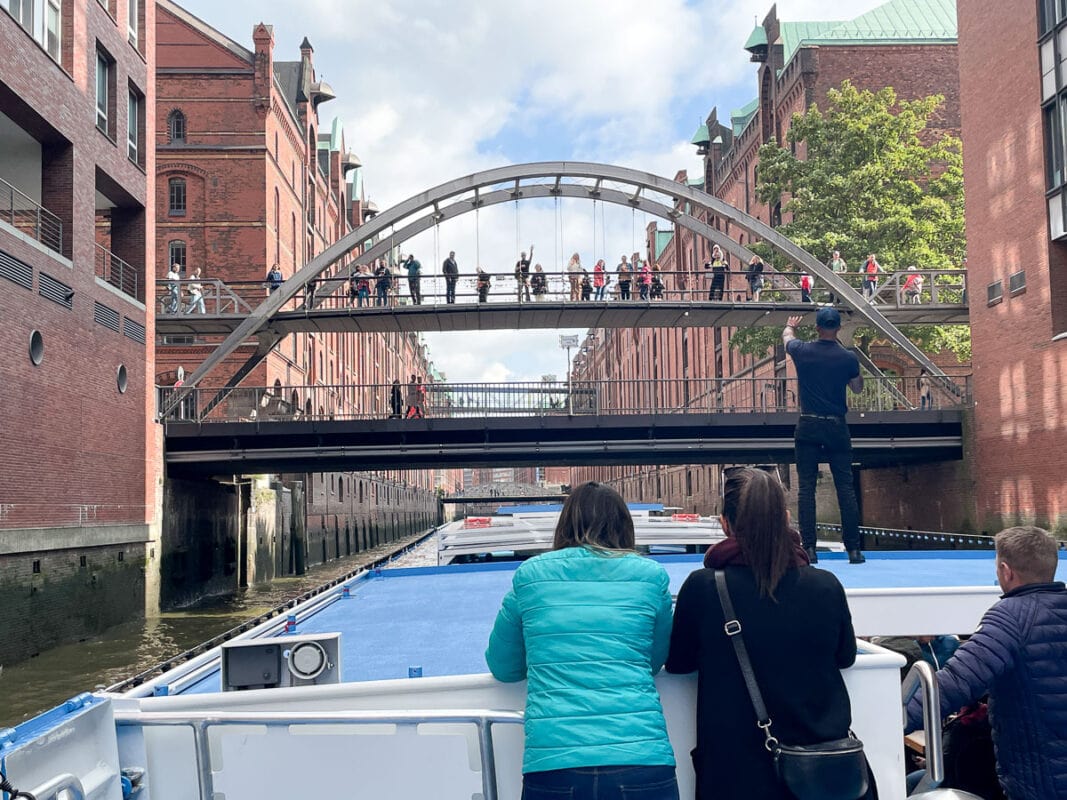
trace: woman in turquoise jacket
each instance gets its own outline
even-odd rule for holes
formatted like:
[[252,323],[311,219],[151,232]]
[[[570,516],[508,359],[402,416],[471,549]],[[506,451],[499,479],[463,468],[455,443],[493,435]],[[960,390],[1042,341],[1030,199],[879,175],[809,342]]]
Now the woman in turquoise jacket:
[[527,680],[523,800],[567,797],[576,800],[678,800],[674,757],[653,676],[660,670],[668,652],[671,628],[671,599],[668,576],[660,565],[635,553],[633,521],[621,496],[606,485],[593,482],[578,486],[567,499],[556,528],[553,550],[521,564],[496,619],[485,658],[495,678],[507,682]]

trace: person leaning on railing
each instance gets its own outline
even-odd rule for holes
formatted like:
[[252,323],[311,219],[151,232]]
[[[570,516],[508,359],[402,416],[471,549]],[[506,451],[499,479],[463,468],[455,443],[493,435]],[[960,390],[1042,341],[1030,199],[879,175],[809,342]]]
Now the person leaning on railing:
[[625,797],[678,800],[674,756],[654,678],[666,658],[671,628],[671,597],[668,575],[661,565],[636,554],[633,521],[622,497],[608,486],[593,482],[578,486],[566,500],[555,531],[553,550],[530,559],[519,566],[497,616],[484,658],[495,678],[507,682],[527,681],[523,773],[523,797]]

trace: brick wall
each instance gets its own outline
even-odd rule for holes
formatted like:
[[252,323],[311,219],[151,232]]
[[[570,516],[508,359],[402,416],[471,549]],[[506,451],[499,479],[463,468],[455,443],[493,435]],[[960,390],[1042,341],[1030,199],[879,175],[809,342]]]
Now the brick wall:
[[[992,531],[1024,519],[1067,531],[1067,479],[1061,456],[1067,446],[1067,342],[1053,338],[1064,331],[1061,269],[1067,262],[1064,245],[1050,242],[1045,201],[1044,159],[1036,3],[975,0],[959,5],[960,62],[971,317],[975,368],[977,476],[980,527]],[[1004,301],[989,308],[985,303],[987,285],[999,279],[1004,283]],[[1025,269],[1027,289],[1016,297],[1008,294],[1008,276]],[[989,42],[995,40],[1003,58],[989,57]],[[996,124],[990,124],[990,110],[996,111]]]

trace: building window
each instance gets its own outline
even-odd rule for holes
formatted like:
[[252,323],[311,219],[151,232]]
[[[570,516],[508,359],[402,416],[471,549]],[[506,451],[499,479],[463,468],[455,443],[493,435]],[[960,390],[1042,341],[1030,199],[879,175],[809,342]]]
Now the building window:
[[0,3],[27,33],[44,48],[55,61],[60,61],[61,0],[9,0]]
[[168,137],[171,144],[184,144],[186,140],[186,118],[183,112],[179,110],[173,110],[168,117]]
[[171,178],[168,183],[169,215],[174,216],[184,216],[186,213],[187,195],[186,190],[186,182],[184,178]]
[[96,125],[104,133],[109,133],[110,88],[112,63],[106,54],[98,49],[97,55],[96,76]]
[[1039,0],[1039,23],[1040,27],[1039,56],[1044,135],[1049,235],[1053,240],[1067,237],[1067,142],[1067,0]]
[[129,41],[134,47],[139,49],[139,0],[127,0],[128,4],[128,35]]
[[45,14],[44,45],[47,52],[57,63],[61,56],[61,30],[62,12],[58,0],[49,0],[46,7]]
[[135,90],[131,88],[128,94],[128,158],[136,164],[141,164],[139,142],[140,138],[139,133],[141,114],[143,104]]
[[172,266],[176,266],[179,273],[185,273],[187,261],[187,246],[185,241],[181,240],[174,240],[169,243],[168,250],[168,264]]

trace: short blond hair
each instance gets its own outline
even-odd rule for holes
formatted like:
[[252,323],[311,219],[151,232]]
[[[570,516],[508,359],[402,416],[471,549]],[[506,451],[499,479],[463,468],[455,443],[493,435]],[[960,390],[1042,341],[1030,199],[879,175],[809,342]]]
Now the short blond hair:
[[1058,543],[1047,530],[1034,526],[1017,526],[1000,531],[995,537],[996,554],[999,560],[1010,565],[1020,577],[1029,582],[1049,582],[1054,580],[1058,564]]

